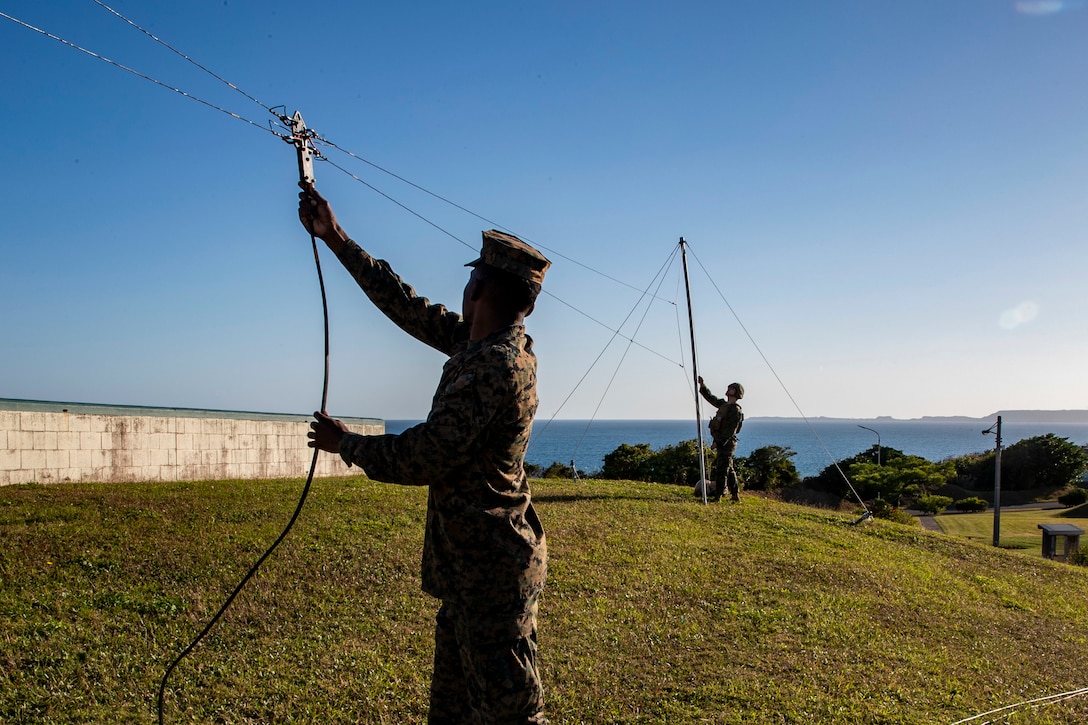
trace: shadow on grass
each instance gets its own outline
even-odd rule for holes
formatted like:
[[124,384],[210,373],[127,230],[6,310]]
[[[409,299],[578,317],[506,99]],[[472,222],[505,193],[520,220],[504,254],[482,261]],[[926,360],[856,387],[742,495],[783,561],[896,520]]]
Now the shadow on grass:
[[639,501],[647,500],[647,496],[642,496],[635,494],[613,494],[609,493],[605,494],[540,494],[534,493],[532,497],[534,502],[568,502],[603,501],[620,501],[624,500]]
[[1088,503],[1065,510],[1056,516],[1064,518],[1074,518],[1081,519],[1088,518]]

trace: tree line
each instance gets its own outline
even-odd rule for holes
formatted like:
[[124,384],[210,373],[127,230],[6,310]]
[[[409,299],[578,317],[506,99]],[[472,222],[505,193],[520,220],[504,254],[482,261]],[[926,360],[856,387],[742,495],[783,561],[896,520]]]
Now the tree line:
[[[765,446],[733,460],[744,489],[778,493],[788,497],[802,498],[814,494],[839,502],[855,500],[849,486],[880,515],[909,506],[942,510],[955,502],[960,509],[986,508],[985,495],[994,491],[996,452],[975,453],[935,462],[888,447],[874,446],[831,464],[814,476],[801,477],[792,460],[795,453],[789,446]],[[1088,469],[1088,450],[1054,434],[1050,433],[1018,441],[1001,452],[1001,490],[1063,492],[1063,502],[1073,506],[1088,500],[1082,477]],[[649,444],[623,444],[605,456],[602,470],[590,474],[556,462],[545,468],[526,463],[529,475],[547,478],[587,477],[618,480],[634,480],[692,487],[699,481],[698,441],[692,439],[652,451]],[[957,500],[938,493],[948,489],[980,493]],[[708,474],[716,452],[705,447]]]

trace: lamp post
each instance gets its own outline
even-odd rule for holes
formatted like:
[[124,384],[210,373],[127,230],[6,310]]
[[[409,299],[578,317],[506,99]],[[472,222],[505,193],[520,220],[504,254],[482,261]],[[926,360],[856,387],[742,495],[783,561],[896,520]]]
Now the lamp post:
[[1001,454],[1002,440],[1001,435],[1002,417],[997,415],[997,420],[995,424],[981,433],[985,434],[995,433],[995,471],[993,537],[992,544],[995,548],[999,546],[1000,530],[1000,495],[1001,473]]
[[877,449],[876,462],[878,466],[881,465],[881,438],[879,432],[874,429],[858,424],[858,427],[867,430],[876,434],[877,438]]

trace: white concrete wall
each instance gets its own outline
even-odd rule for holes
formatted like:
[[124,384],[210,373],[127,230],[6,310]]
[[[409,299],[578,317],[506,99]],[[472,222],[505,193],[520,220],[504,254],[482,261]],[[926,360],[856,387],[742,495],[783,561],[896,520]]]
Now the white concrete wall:
[[[107,407],[78,404],[0,400],[0,485],[24,483],[172,481],[306,477],[314,452],[306,446],[309,418],[300,416],[172,409]],[[349,470],[336,455],[321,454],[315,476],[347,475]],[[384,434],[384,422],[378,419],[345,419],[355,433]]]

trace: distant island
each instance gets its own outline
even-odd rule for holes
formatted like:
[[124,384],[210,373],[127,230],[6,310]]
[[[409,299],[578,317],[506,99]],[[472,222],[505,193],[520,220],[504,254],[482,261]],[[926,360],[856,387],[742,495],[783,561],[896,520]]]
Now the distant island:
[[[952,422],[975,423],[994,422],[999,415],[1003,423],[1024,424],[1088,424],[1088,410],[1004,410],[979,418],[967,416],[924,416],[920,418],[895,418],[891,416],[880,416],[873,418],[843,418],[819,416],[807,418],[808,420],[831,421],[841,421],[904,422],[933,423]],[[786,420],[800,420],[800,418],[767,416],[763,419]]]

